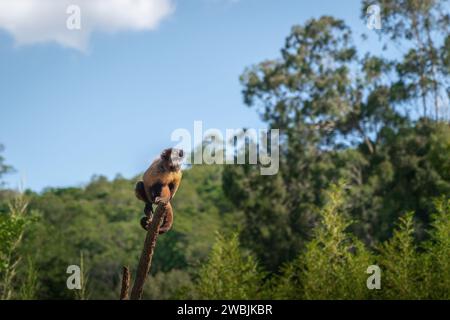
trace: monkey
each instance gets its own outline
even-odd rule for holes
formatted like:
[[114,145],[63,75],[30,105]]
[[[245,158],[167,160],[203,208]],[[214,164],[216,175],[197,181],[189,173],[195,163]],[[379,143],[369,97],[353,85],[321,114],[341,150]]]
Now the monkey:
[[136,183],[135,190],[135,194],[137,198],[145,203],[144,213],[145,217],[141,218],[140,224],[147,231],[153,217],[153,204],[157,205],[162,202],[166,204],[164,220],[159,230],[159,234],[165,233],[171,229],[173,222],[173,210],[170,201],[174,196],[177,191],[181,181],[182,175],[181,165],[184,154],[182,149],[169,148],[162,151],[159,157],[152,162],[150,166],[143,175],[143,180]]

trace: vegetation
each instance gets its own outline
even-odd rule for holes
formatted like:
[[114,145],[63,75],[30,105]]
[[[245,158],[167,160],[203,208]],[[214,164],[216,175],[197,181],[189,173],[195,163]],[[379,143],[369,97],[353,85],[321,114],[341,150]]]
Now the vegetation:
[[[116,299],[120,284],[120,273],[122,265],[135,266],[140,254],[145,233],[140,227],[139,222],[143,209],[142,204],[134,196],[133,189],[137,178],[129,180],[119,176],[111,182],[103,177],[94,177],[90,183],[82,188],[48,189],[39,194],[29,191],[23,196],[27,198],[29,209],[39,212],[39,221],[24,234],[22,246],[16,250],[18,255],[32,258],[34,269],[39,271],[39,291],[36,297],[42,299],[61,298],[68,299],[81,298],[66,288],[66,270],[69,265],[80,265],[81,253],[85,271],[87,271],[87,286],[85,294],[92,299]],[[215,231],[233,230],[237,225],[238,221],[229,201],[221,193],[221,168],[206,166],[192,169],[185,173],[183,184],[174,200],[176,222],[170,233],[158,239],[158,245],[153,258],[153,276],[144,292],[155,298],[156,292],[164,292],[162,297],[169,298],[177,294],[177,288],[189,284],[192,272],[205,260],[215,239]],[[158,280],[166,277],[173,280],[173,286]],[[5,206],[3,215],[8,216],[8,210]],[[154,288],[154,282],[159,283],[160,288]],[[6,229],[2,227],[0,234],[5,234]],[[170,294],[165,287],[170,286]],[[22,267],[26,269],[26,262]]]
[[[150,277],[144,291],[144,298],[157,299],[198,298],[205,299],[450,299],[450,111],[448,105],[450,90],[449,80],[450,17],[441,0],[379,1],[384,19],[380,39],[401,49],[402,54],[395,60],[358,51],[353,42],[351,29],[342,21],[326,15],[292,28],[279,57],[247,68],[241,77],[244,101],[250,107],[256,109],[269,128],[280,129],[280,172],[272,176],[262,176],[257,165],[194,165],[185,172],[182,184],[173,203],[175,218],[173,230],[158,239]],[[4,188],[0,190],[0,298],[5,299],[118,299],[121,265],[136,266],[144,236],[139,224],[143,206],[134,196],[133,189],[138,177],[128,179],[118,176],[111,181],[101,176],[95,176],[84,187],[49,188],[39,193],[28,190],[22,193]],[[83,265],[83,291],[74,292],[66,288],[67,265]],[[375,264],[381,269],[381,290],[367,288],[368,268]],[[0,178],[12,170],[0,155]],[[363,0],[363,14],[368,3]]]
[[[0,215],[0,295],[1,299],[11,299],[16,288],[15,283],[17,270],[22,258],[18,253],[18,248],[20,247],[27,225],[35,219],[28,213],[27,208],[28,204],[22,195],[18,195],[8,203],[9,213]],[[36,287],[36,275],[31,260],[28,260],[28,268],[26,271],[26,276],[22,283],[22,287],[19,292],[19,296],[25,299],[32,298]]]
[[242,253],[238,243],[238,234],[233,234],[231,237],[227,238],[219,234],[210,254],[208,261],[200,270],[198,283],[196,288],[198,296],[203,299],[229,299],[233,300],[242,299],[255,299],[259,297],[263,276],[253,256]]
[[[352,199],[347,212],[358,222],[352,225],[352,230],[356,236],[372,247],[391,236],[393,228],[400,215],[407,211],[416,211],[417,223],[416,235],[421,239],[425,239],[434,197],[442,196],[450,197],[449,163],[450,134],[448,101],[450,93],[448,79],[449,64],[448,53],[450,16],[439,1],[401,0],[396,1],[382,1],[383,32],[380,37],[390,36],[388,44],[398,46],[405,54],[396,60],[359,52],[353,43],[351,30],[343,21],[327,16],[307,21],[304,25],[294,26],[283,47],[279,58],[262,62],[246,69],[241,78],[245,103],[258,111],[268,127],[281,130],[280,173],[273,177],[261,176],[256,166],[227,166],[224,175],[224,192],[245,215],[245,232],[241,236],[242,243],[254,251],[266,268],[276,273],[279,265],[292,259],[305,244],[318,217],[316,213],[324,204],[326,189],[341,178],[347,180]],[[430,102],[437,105],[432,115],[429,110]],[[363,1],[364,14],[369,2]],[[265,250],[270,245],[274,250]]]
[[[200,278],[196,285],[201,298],[210,299],[224,297],[246,299],[246,292],[253,292],[252,299],[263,297],[274,299],[449,299],[450,285],[449,281],[450,247],[450,199],[441,199],[436,201],[436,212],[433,216],[433,220],[430,239],[419,246],[414,243],[413,235],[414,229],[412,212],[402,216],[392,238],[382,244],[378,250],[372,251],[367,248],[347,230],[350,223],[344,209],[347,196],[343,186],[333,185],[327,193],[327,201],[320,213],[320,222],[313,230],[313,239],[307,243],[306,248],[291,262],[283,266],[281,274],[275,275],[264,284],[261,280],[265,276],[251,257],[245,260],[239,253],[235,238],[228,241],[219,238],[205,267],[210,273],[200,270]],[[369,290],[366,284],[368,276],[366,269],[372,265],[378,265],[381,270],[381,290]],[[234,277],[230,278],[229,273],[234,273]],[[240,280],[238,287],[235,280]],[[222,276],[217,277],[216,272]]]

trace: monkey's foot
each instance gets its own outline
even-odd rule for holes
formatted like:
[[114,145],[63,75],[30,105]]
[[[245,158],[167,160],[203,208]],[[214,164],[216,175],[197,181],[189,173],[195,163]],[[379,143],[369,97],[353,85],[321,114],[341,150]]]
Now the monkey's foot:
[[[152,221],[152,217],[149,217],[145,216],[141,218],[140,223],[143,229],[147,231],[148,231],[150,225]],[[170,230],[171,228],[171,226],[165,228],[164,227],[160,228],[159,233],[159,234],[163,234]],[[165,219],[162,223],[162,226],[164,226]]]
[[142,227],[144,230],[148,230],[149,227],[152,220],[152,217],[149,217],[145,216],[141,218],[140,223]]
[[163,234],[167,232],[171,229],[171,225],[170,227],[161,227],[159,230],[159,234]]

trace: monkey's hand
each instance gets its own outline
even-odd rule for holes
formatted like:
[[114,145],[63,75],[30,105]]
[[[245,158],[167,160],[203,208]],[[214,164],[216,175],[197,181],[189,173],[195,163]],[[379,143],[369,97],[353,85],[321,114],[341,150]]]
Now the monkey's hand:
[[164,197],[156,197],[154,202],[156,203],[154,204],[160,205],[158,204],[162,204],[166,206],[167,206],[168,202],[169,204],[170,198],[166,197],[162,198]]

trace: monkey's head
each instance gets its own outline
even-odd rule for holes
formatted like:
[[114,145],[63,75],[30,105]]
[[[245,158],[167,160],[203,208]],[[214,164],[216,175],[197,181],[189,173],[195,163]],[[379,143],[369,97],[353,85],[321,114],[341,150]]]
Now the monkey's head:
[[169,149],[165,149],[161,154],[161,159],[163,160],[163,164],[165,168],[169,171],[177,171],[181,169],[181,166],[184,155],[184,151],[182,149],[170,148]]

